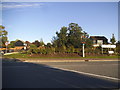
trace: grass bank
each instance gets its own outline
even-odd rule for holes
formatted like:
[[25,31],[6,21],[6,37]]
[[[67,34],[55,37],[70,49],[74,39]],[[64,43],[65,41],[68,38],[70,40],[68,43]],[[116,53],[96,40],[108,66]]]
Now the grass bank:
[[90,56],[82,57],[78,55],[63,55],[65,54],[61,55],[62,54],[58,55],[60,54],[56,55],[38,55],[40,54],[36,55],[35,54],[33,55],[25,54],[17,53],[16,54],[4,55],[3,58],[17,58],[21,59],[19,58],[26,59],[116,59],[120,58],[120,56]]

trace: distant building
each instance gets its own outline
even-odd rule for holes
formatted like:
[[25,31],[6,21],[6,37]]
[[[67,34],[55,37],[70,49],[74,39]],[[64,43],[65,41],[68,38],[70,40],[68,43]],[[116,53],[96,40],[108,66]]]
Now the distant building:
[[102,36],[90,36],[90,38],[93,42],[93,46],[96,47],[100,46],[104,44],[108,44],[108,39],[106,37]]
[[101,46],[101,50],[102,54],[106,54],[104,53],[109,54],[114,54],[115,52],[116,45],[112,45],[108,43],[108,39],[104,36],[90,36],[90,38],[93,42],[93,46],[96,47],[97,47]]
[[24,46],[24,42],[20,40],[16,40],[15,45],[16,46]]
[[15,51],[18,50],[16,51],[24,49],[24,45],[25,47],[24,42],[25,41],[20,40],[16,40],[15,45],[14,43],[15,47],[14,49]]

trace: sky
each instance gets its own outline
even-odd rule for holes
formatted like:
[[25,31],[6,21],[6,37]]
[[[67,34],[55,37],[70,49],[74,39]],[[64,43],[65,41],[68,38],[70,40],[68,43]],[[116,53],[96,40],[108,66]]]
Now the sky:
[[60,31],[61,27],[65,26],[68,27],[69,23],[76,23],[80,26],[82,27],[83,31],[85,31],[91,36],[104,36],[109,39],[108,40],[108,42],[114,33],[116,40],[118,40],[118,3],[116,2],[3,2],[2,5],[2,24],[8,32],[8,37],[9,41],[14,41],[17,39],[21,39],[19,40],[34,42],[35,40],[39,40],[40,42],[41,38],[45,43],[51,42],[53,36],[56,36],[56,31]]

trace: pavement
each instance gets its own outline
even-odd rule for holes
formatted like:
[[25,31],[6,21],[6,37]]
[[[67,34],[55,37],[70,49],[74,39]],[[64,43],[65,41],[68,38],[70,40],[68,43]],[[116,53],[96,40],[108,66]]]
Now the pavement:
[[[83,74],[75,72],[64,70],[56,68],[54,68],[54,65],[61,66],[63,69],[63,66],[67,66],[63,63],[53,63],[49,64],[49,62],[45,64],[41,63],[37,63],[23,62],[15,60],[13,61],[12,62],[7,59],[5,60],[3,60],[2,77],[2,87],[5,88],[95,88],[93,89],[101,88],[103,89],[118,88],[118,84],[119,84],[117,80],[112,80],[108,79],[100,78],[93,76]],[[76,63],[70,63],[67,65],[72,67],[76,65],[77,64],[78,64],[77,66],[83,65],[80,67],[84,66],[84,64]],[[93,67],[95,65],[94,63]],[[89,62],[84,62],[87,63]],[[72,64],[73,66],[71,66]],[[89,65],[88,66],[89,68]]]
[[18,59],[25,62],[86,62],[84,61],[88,62],[87,61],[92,62],[96,61],[94,62],[99,61],[120,61],[119,59],[88,59],[90,58],[86,59],[20,59],[22,58]]

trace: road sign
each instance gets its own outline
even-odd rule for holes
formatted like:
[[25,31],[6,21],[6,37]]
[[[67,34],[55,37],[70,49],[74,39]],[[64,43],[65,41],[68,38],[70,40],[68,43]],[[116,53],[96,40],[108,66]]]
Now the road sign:
[[84,44],[87,42],[82,42]]

